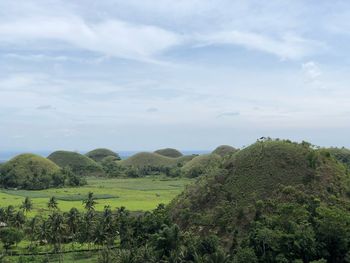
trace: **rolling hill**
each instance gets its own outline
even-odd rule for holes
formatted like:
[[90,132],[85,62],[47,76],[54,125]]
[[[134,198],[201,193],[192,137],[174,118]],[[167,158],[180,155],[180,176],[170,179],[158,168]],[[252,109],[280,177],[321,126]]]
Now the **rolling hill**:
[[217,154],[221,156],[222,157],[226,156],[227,155],[232,154],[238,151],[239,150],[231,146],[227,145],[222,145],[220,146],[219,146],[211,153],[216,154]]
[[308,198],[312,201],[315,197],[322,202],[329,203],[348,199],[350,195],[350,179],[345,167],[332,157],[328,151],[314,149],[307,143],[298,144],[287,141],[268,140],[258,142],[234,154],[220,167],[209,172],[173,201],[169,208],[173,220],[186,229],[194,228],[201,232],[207,229],[220,232],[220,229],[236,229],[247,227],[254,218],[257,210],[256,205],[260,200],[285,200],[286,196],[294,194],[296,199]]
[[99,149],[95,149],[85,154],[88,157],[93,160],[97,162],[100,162],[106,157],[112,156],[116,158],[116,160],[120,160],[120,158],[119,154],[108,149],[102,148],[97,148]]
[[22,154],[13,158],[7,162],[1,165],[0,170],[0,184],[7,187],[31,189],[39,189],[48,188],[50,183],[50,178],[54,173],[59,171],[59,168],[56,164],[49,160],[40,156],[33,154]]
[[191,177],[189,178],[197,177],[203,174],[209,169],[218,166],[221,159],[220,155],[214,154],[203,154],[205,155],[200,155],[195,157],[184,165],[182,168],[182,171],[186,177]]
[[65,151],[58,151],[51,153],[47,158],[59,166],[63,168],[63,167],[67,167],[71,168],[74,173],[85,176],[99,176],[104,175],[104,172],[101,166],[93,160],[84,155],[75,152]]
[[155,151],[154,153],[156,153],[167,157],[176,158],[183,156],[183,154],[179,151],[175,149],[171,148],[163,148],[165,149],[160,149]]

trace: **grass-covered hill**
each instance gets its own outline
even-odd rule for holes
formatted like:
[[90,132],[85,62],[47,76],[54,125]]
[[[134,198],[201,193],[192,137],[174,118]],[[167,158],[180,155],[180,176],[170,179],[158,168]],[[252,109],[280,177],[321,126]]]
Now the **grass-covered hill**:
[[327,151],[339,161],[346,165],[346,166],[350,168],[350,149],[348,149],[343,147],[341,148],[328,148]]
[[227,155],[235,153],[235,152],[239,150],[231,146],[227,145],[223,145],[219,146],[211,153],[216,154],[217,154],[221,156],[222,157],[227,156]]
[[277,203],[287,200],[289,194],[294,196],[299,203],[304,198],[310,200],[316,199],[329,204],[336,201],[340,203],[350,197],[350,180],[345,167],[332,157],[330,153],[324,150],[313,149],[307,142],[301,144],[284,141],[267,140],[258,142],[234,154],[217,169],[212,169],[171,203],[170,209],[173,219],[184,228],[206,229],[209,225],[212,231],[232,231],[240,227],[244,228],[253,220],[257,213],[257,205],[261,201],[281,199]]
[[160,149],[155,151],[154,153],[156,153],[167,157],[176,158],[183,156],[183,154],[178,150],[171,148],[163,148],[165,149]]
[[134,167],[138,168],[151,167],[168,167],[181,166],[195,157],[193,156],[182,156],[177,158],[167,157],[156,153],[144,152],[140,152],[126,159],[119,162],[122,166],[127,167]]
[[119,154],[108,149],[102,148],[97,148],[99,149],[95,149],[85,154],[88,157],[92,159],[97,162],[101,162],[104,158],[111,156],[117,158],[115,159],[120,160],[120,158]]
[[75,173],[79,175],[86,176],[100,176],[104,174],[104,172],[100,164],[99,164],[85,155],[80,154],[76,152],[64,151],[56,151],[49,155],[47,158],[62,168],[68,167]]
[[51,176],[55,173],[59,171],[59,167],[53,162],[47,159],[37,155],[33,154],[22,154],[17,156],[5,163],[1,165],[0,170],[0,185],[7,188],[39,189],[48,188],[50,184]]
[[219,155],[215,154],[203,154],[205,155],[200,155],[195,157],[184,165],[182,168],[182,173],[183,171],[184,176],[192,178],[197,177],[203,174],[209,169],[216,167],[220,164],[221,158]]

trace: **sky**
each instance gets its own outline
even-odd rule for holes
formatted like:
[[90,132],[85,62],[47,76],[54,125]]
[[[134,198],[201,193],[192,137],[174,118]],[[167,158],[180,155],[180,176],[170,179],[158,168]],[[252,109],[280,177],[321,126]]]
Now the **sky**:
[[17,0],[0,0],[0,151],[21,151],[66,149],[82,151],[104,146],[115,150],[153,150],[165,147],[173,147],[183,150],[210,150],[223,143],[239,147],[253,143],[259,137],[287,138],[298,141],[305,140],[320,146],[350,146],[348,135],[350,123],[350,0],[273,0],[269,1],[251,0],[157,0]]

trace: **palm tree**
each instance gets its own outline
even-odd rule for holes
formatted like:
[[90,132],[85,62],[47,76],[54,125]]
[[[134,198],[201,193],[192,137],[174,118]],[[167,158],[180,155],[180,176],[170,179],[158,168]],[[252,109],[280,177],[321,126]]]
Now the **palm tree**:
[[14,206],[10,205],[6,208],[5,215],[5,220],[7,224],[12,223],[12,222],[14,218],[15,211]]
[[37,233],[38,235],[38,226],[39,220],[38,216],[33,217],[29,222],[28,225],[28,231],[27,229],[30,239],[31,243],[32,245],[32,243],[36,238]]
[[114,239],[115,241],[116,233],[117,233],[115,224],[113,218],[114,220],[113,214],[111,209],[109,205],[105,206],[104,211],[100,220],[99,224],[96,229],[95,234],[95,243],[100,244],[113,245]]
[[88,196],[86,200],[83,200],[83,203],[86,210],[91,211],[89,210],[94,210],[94,205],[95,207],[96,201],[94,199],[93,194],[94,193],[90,192],[89,191]]
[[[61,246],[62,240],[65,234],[66,229],[66,225],[64,224],[64,220],[63,215],[55,211],[50,215],[48,219],[49,233],[48,238],[49,236],[49,242],[51,242],[55,247],[55,251],[60,252],[61,250]],[[59,254],[59,262],[61,262],[61,254]]]
[[22,204],[20,208],[23,209],[23,210],[26,214],[33,209],[33,204],[30,198],[28,197],[26,197]]
[[67,215],[67,223],[69,230],[69,232],[72,238],[74,238],[78,230],[79,223],[80,219],[80,215],[79,211],[75,208],[71,208]]
[[4,208],[0,207],[0,222],[2,222],[6,220],[6,212]]
[[169,258],[170,253],[174,250],[175,250],[179,247],[179,243],[181,238],[181,235],[179,227],[175,224],[173,226],[169,227],[165,224],[159,232],[159,233],[155,235],[155,246],[156,250],[160,252],[161,258],[164,256]]
[[47,203],[48,208],[53,209],[53,210],[58,209],[58,203],[55,197],[53,195],[49,200],[48,205]]
[[23,212],[19,210],[15,215],[13,219],[13,224],[16,228],[20,228],[25,224],[26,220],[25,216]]

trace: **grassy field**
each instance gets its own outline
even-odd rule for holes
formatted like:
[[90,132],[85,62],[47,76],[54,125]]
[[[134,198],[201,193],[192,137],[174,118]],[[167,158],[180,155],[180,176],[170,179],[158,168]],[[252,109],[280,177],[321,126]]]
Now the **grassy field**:
[[121,179],[87,178],[88,184],[82,187],[74,188],[59,188],[35,191],[21,190],[0,190],[0,207],[5,207],[9,205],[13,205],[18,209],[25,197],[29,196],[32,200],[34,208],[27,216],[31,216],[38,213],[45,214],[50,210],[47,207],[47,203],[50,197],[55,196],[58,201],[58,206],[61,211],[68,211],[70,208],[75,207],[80,210],[83,210],[82,200],[84,200],[89,192],[93,192],[97,200],[96,210],[102,210],[105,205],[110,205],[112,209],[123,206],[132,211],[141,211],[152,210],[160,203],[166,204],[183,190],[185,186],[192,181],[184,178],[174,179],[149,177],[151,178]]

